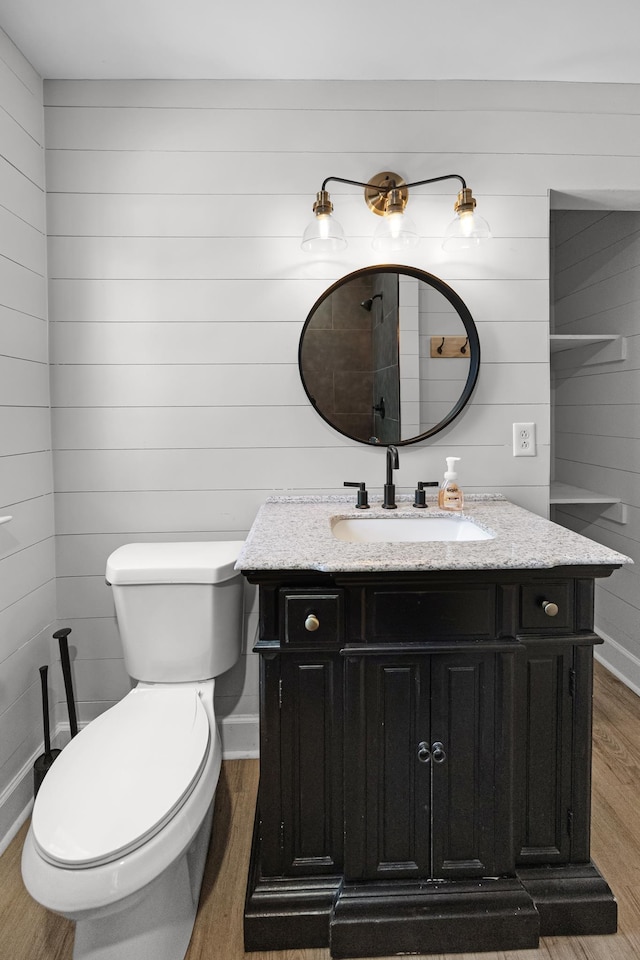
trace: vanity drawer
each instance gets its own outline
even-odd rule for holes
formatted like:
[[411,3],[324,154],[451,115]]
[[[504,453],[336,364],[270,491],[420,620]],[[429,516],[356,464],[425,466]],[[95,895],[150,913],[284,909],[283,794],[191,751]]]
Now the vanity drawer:
[[520,585],[520,629],[524,631],[547,632],[572,631],[574,623],[574,581],[564,579],[550,580],[552,579]]
[[282,643],[299,645],[336,644],[341,643],[344,633],[343,590],[327,591],[310,591],[283,589],[280,592],[280,637]]
[[398,641],[402,642],[459,639],[490,640],[497,637],[496,612],[496,587],[492,584],[475,586],[467,585],[462,587],[447,585],[426,589],[407,589],[371,588],[366,591],[365,613],[366,619],[364,634],[370,642]]

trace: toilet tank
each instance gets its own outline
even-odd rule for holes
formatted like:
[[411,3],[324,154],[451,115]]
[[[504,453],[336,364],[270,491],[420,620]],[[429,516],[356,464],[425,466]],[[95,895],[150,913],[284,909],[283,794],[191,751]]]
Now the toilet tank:
[[133,543],[117,548],[107,559],[106,578],[112,589],[127,672],[133,679],[150,682],[186,682],[212,678],[228,670],[241,655],[243,630],[243,576],[233,569],[244,541]]

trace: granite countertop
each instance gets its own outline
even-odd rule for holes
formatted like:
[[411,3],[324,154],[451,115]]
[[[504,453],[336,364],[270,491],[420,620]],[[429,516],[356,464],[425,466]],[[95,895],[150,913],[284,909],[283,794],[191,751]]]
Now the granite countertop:
[[332,533],[332,521],[343,518],[400,518],[422,519],[453,514],[439,510],[434,497],[427,497],[428,510],[416,510],[411,496],[397,496],[398,510],[382,510],[380,502],[372,502],[370,510],[356,510],[353,496],[272,497],[262,504],[236,564],[236,569],[244,571],[271,570],[314,570],[327,573],[343,572],[431,570],[542,569],[574,565],[619,565],[633,562],[630,558],[513,504],[499,495],[467,495],[463,515],[494,535],[493,539],[480,541],[351,543],[336,539]]

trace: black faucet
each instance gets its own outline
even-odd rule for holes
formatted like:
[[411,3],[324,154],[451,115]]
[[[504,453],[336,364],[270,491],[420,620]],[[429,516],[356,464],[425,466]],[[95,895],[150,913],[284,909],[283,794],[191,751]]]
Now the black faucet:
[[396,509],[397,507],[395,500],[395,486],[393,482],[393,470],[399,468],[399,460],[397,448],[392,445],[388,445],[386,455],[386,482],[384,486],[384,496],[382,506],[383,509]]

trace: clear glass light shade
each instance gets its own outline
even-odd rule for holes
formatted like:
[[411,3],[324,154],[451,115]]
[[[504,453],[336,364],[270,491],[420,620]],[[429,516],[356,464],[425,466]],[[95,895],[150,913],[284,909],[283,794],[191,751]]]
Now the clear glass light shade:
[[443,249],[448,251],[469,249],[490,238],[491,234],[490,228],[486,220],[474,212],[462,212],[456,216],[446,229],[442,244]]
[[344,250],[347,246],[342,227],[329,213],[315,216],[304,232],[301,244],[301,248],[306,252],[313,253],[335,253]]
[[418,244],[420,238],[414,223],[405,213],[395,212],[384,216],[376,228],[373,236],[372,243],[374,250],[386,253],[395,253],[415,248]]

